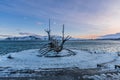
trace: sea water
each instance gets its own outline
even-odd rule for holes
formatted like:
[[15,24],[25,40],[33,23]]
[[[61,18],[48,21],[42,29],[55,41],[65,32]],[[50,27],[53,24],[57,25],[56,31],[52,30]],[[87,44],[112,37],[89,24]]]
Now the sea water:
[[[119,53],[120,51],[120,41],[118,40],[84,40],[80,41],[80,40],[78,41],[70,41],[66,42],[64,47],[70,49],[75,49],[80,50],[87,51],[91,53],[106,53],[115,52]],[[17,52],[30,49],[40,49],[43,45],[47,43],[46,41],[0,41],[0,52],[1,56],[3,54],[5,54],[13,52]]]

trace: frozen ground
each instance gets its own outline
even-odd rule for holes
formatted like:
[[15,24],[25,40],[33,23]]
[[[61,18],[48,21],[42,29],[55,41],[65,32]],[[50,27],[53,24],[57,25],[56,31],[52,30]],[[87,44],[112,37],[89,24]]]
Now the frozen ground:
[[[16,69],[16,68],[21,69],[27,68],[31,69],[44,68],[58,68],[73,67],[79,67],[80,69],[89,68],[96,68],[96,65],[101,63],[105,63],[113,60],[116,58],[117,58],[117,54],[113,53],[101,54],[103,53],[99,54],[92,54],[82,51],[76,50],[72,50],[78,54],[74,56],[64,57],[55,57],[57,58],[53,57],[55,58],[43,57],[38,57],[37,55],[39,54],[37,49],[34,50],[28,50],[16,53],[11,53],[0,57],[0,66],[9,67]],[[10,55],[14,58],[13,59],[9,59],[7,58],[9,54]],[[66,51],[61,52],[64,53],[66,53]]]
[[120,73],[108,73],[106,74],[102,74],[98,75],[88,76],[87,75],[83,77],[88,79],[91,80],[120,80]]
[[[25,69],[26,70],[28,71],[26,72],[33,72],[33,70],[37,70],[36,71],[41,69],[42,70],[48,68],[50,69],[48,70],[55,68],[66,68],[71,67],[73,68],[78,67],[80,69],[88,69],[97,68],[97,64],[105,64],[102,67],[101,71],[114,70],[114,65],[119,64],[120,64],[120,59],[118,55],[119,54],[113,53],[108,53],[94,54],[96,53],[92,54],[85,51],[75,50],[72,51],[76,52],[76,55],[72,56],[64,57],[55,57],[57,58],[53,57],[52,58],[48,57],[40,57],[36,56],[40,53],[38,53],[38,49],[34,49],[32,50],[26,50],[21,52],[11,53],[1,56],[0,57],[0,77],[3,76],[5,76],[9,72],[11,71],[15,73],[14,71],[20,72],[24,72],[26,73]],[[97,76],[99,78],[102,76],[100,75],[91,75],[93,76],[88,76],[86,77],[85,75],[85,78],[94,78],[96,79],[94,80],[100,80],[95,77]],[[23,75],[25,76],[26,74],[19,75],[21,74],[19,73],[17,74],[12,74],[11,76],[23,76]],[[14,58],[12,59],[6,58],[10,55]],[[67,52],[65,51],[60,52],[64,55]],[[116,75],[119,79],[119,73],[118,76]],[[101,80],[103,79],[99,79]],[[22,71],[23,70],[25,71]]]

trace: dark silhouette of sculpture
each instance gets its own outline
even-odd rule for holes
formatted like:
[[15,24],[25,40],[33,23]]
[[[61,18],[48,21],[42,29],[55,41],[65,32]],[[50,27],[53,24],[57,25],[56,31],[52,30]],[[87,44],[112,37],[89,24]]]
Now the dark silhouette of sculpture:
[[60,52],[64,49],[70,52],[72,52],[72,55],[75,54],[74,52],[68,49],[65,49],[64,46],[65,42],[69,40],[71,37],[69,36],[65,37],[64,30],[65,26],[64,28],[64,24],[63,23],[62,34],[62,39],[60,40],[55,39],[52,35],[51,37],[51,31],[50,26],[51,28],[50,23],[50,19],[49,22],[49,29],[47,30],[45,30],[48,35],[48,43],[43,46],[39,51],[40,55],[38,56],[48,56],[49,52],[53,51],[54,52],[53,56],[55,57],[58,56],[59,52]]

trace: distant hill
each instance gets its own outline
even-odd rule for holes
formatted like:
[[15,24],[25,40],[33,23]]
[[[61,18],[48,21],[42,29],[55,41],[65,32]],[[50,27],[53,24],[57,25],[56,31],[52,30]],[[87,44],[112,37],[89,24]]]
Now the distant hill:
[[[23,40],[21,41],[32,40],[48,40],[48,37],[46,36],[42,36],[34,35],[30,35],[32,36],[28,36],[16,37],[11,37],[5,38],[5,40],[9,41],[7,40],[14,41],[19,41]],[[61,36],[55,36],[53,37],[59,40],[63,39],[62,38]],[[82,39],[76,38],[72,38],[69,40],[80,40]]]
[[13,41],[20,40],[40,40],[42,39],[35,36],[24,36],[22,37],[9,37],[4,40],[13,40],[11,41],[15,40]]
[[115,40],[113,39],[118,40],[119,39],[120,41],[120,33],[115,33],[117,34],[110,34],[102,36],[101,36],[98,38],[96,39],[108,39],[106,40],[110,39]]

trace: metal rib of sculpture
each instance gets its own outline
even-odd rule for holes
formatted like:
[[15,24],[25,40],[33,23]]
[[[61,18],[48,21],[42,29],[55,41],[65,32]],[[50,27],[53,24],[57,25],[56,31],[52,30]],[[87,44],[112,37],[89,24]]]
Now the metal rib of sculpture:
[[[64,37],[64,25],[63,23],[62,36],[62,40],[58,40],[56,39],[52,36],[51,35],[50,23],[50,19],[49,22],[49,29],[47,30],[45,30],[48,35],[48,43],[43,46],[42,47],[39,51],[40,54],[38,56],[52,57],[61,57],[75,55],[76,53],[69,49],[64,48],[64,46],[65,42],[69,40],[71,37],[70,36]],[[64,55],[60,55],[62,54],[60,53],[62,50],[66,50],[68,53]]]

